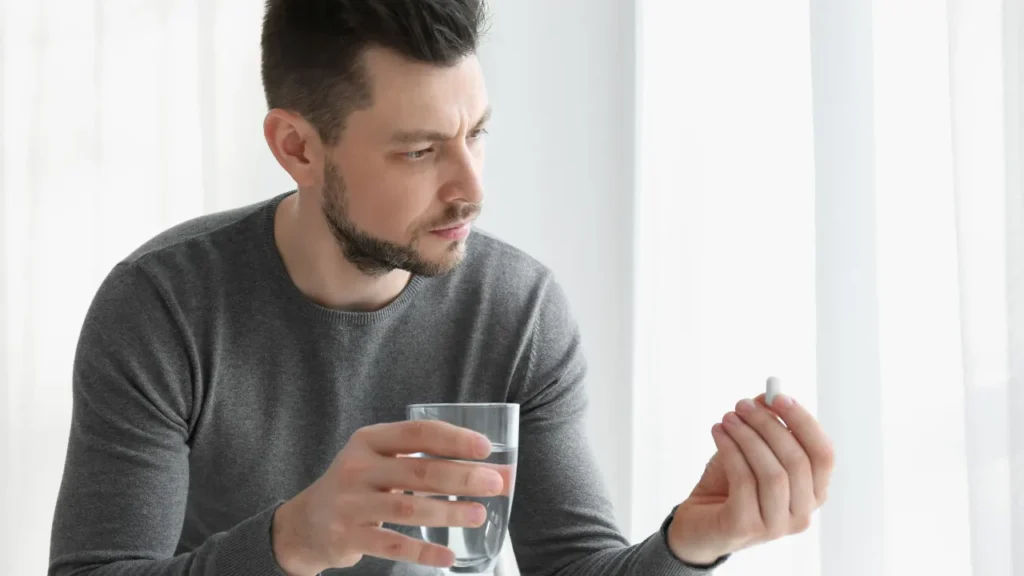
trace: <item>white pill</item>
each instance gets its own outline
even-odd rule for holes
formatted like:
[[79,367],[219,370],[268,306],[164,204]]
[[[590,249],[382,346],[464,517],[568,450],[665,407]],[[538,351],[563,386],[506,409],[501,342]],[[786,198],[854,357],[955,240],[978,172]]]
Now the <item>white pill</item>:
[[765,398],[766,404],[771,405],[775,397],[781,393],[781,385],[780,380],[776,377],[772,376],[767,379],[766,388],[766,396]]

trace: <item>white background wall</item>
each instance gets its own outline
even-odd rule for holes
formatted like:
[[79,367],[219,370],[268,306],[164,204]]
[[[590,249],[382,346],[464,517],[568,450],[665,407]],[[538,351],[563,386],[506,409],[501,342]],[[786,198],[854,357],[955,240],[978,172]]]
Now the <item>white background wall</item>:
[[633,154],[633,1],[618,0],[492,0],[492,25],[481,55],[494,112],[485,168],[486,200],[480,226],[515,245],[552,267],[568,296],[583,333],[584,347],[590,366],[590,435],[623,531],[629,531],[631,418],[631,329]]

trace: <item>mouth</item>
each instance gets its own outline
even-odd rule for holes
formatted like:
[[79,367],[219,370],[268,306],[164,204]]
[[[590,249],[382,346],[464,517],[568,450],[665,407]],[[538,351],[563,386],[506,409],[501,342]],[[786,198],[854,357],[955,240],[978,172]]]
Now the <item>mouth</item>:
[[466,221],[452,225],[447,225],[444,227],[431,230],[430,233],[436,236],[449,240],[461,240],[466,238],[470,233],[472,225],[472,221]]

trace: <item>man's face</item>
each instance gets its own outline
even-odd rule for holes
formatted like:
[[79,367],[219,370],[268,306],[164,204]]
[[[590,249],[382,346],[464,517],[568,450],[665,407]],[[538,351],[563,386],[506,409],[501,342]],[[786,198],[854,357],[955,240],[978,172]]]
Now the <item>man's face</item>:
[[471,56],[449,68],[409,61],[389,51],[374,48],[366,53],[366,68],[372,88],[373,106],[348,115],[339,144],[328,150],[323,177],[323,212],[346,257],[367,274],[381,274],[397,268],[416,274],[431,276],[447,273],[463,259],[470,223],[479,214],[482,200],[483,130],[489,111],[483,77],[477,57]]

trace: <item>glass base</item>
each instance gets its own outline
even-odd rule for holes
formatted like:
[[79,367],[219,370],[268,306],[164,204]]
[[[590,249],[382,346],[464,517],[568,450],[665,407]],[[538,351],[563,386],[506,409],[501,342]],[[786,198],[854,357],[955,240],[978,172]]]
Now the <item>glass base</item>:
[[456,575],[465,576],[469,575],[488,576],[493,576],[499,562],[496,560],[484,560],[474,565],[453,566],[449,568],[444,569],[444,573],[448,575]]

